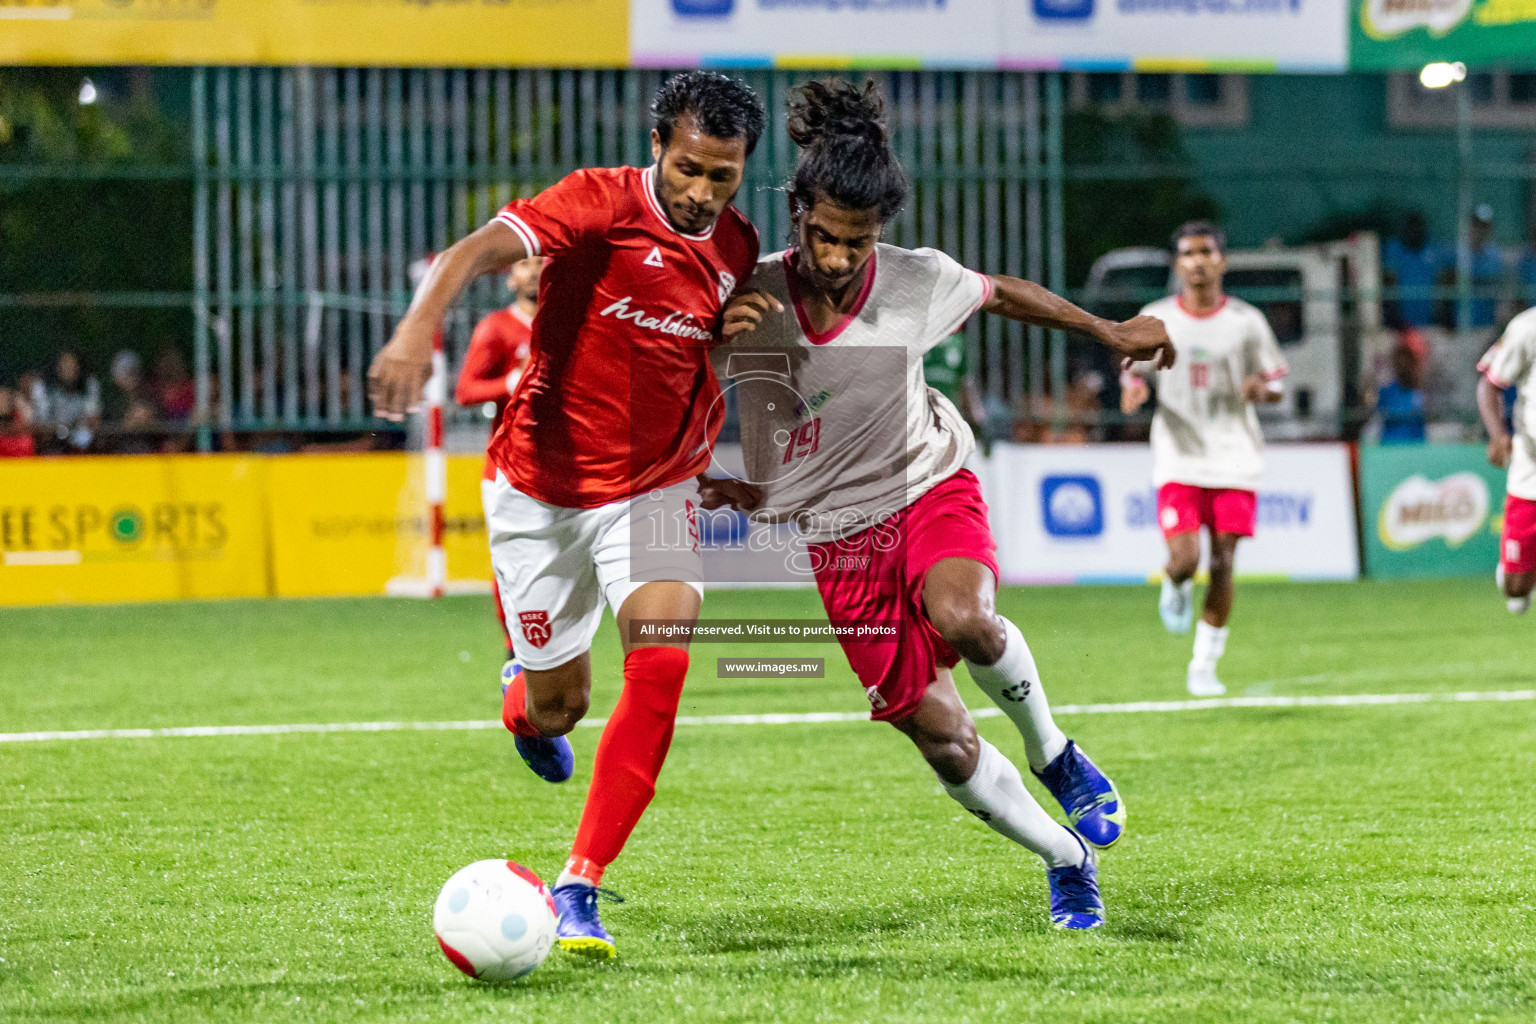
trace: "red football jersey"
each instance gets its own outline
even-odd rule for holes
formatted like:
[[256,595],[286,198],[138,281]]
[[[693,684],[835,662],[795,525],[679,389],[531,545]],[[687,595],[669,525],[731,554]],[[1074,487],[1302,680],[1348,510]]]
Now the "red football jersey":
[[569,509],[594,507],[686,480],[705,468],[722,418],[719,388],[707,358],[724,305],[738,282],[749,278],[759,254],[757,232],[739,212],[728,206],[709,232],[686,236],[671,226],[654,194],[654,169],[622,168],[577,170],[532,199],[512,201],[496,218],[520,235],[530,255],[550,256],[541,278],[539,310],[532,326],[531,360],[491,443],[490,457],[515,487],[539,500]]
[[[510,399],[509,376],[525,369],[530,353],[532,319],[520,308],[515,305],[489,314],[476,327],[464,359],[455,393],[455,401],[462,406],[478,405],[488,401],[497,404],[493,424],[499,424]],[[484,474],[484,479],[495,479],[495,465],[488,452]]]

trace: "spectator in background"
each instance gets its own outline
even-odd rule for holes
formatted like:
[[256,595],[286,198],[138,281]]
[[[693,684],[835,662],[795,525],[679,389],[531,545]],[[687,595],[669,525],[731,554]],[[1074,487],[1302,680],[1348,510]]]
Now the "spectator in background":
[[144,388],[141,359],[137,353],[126,349],[115,354],[110,365],[110,380],[103,398],[103,420],[108,424],[119,422],[123,419],[134,400],[143,394]]
[[1528,239],[1521,252],[1517,267],[1519,290],[1518,309],[1522,310],[1536,306],[1536,215],[1533,215],[1528,226]]
[[1409,345],[1399,344],[1392,353],[1393,380],[1379,389],[1376,398],[1375,415],[1380,424],[1380,444],[1422,444],[1426,438],[1425,397],[1421,381],[1422,369],[1419,355]]
[[196,402],[195,382],[187,369],[185,361],[179,349],[172,345],[167,345],[158,352],[155,365],[154,398],[162,419],[183,423],[191,418]]
[[[196,404],[195,382],[188,370],[182,352],[173,345],[166,345],[157,353],[155,365],[155,378],[152,391],[159,418],[172,424],[186,424],[191,420]],[[180,431],[167,434],[160,451],[167,453],[188,452],[192,447],[193,437],[190,432]]]
[[31,412],[29,404],[24,395],[14,389],[0,386],[0,457],[27,457],[35,454],[35,443],[32,435]]
[[1382,249],[1382,267],[1384,284],[1390,289],[1402,289],[1395,302],[1387,302],[1387,321],[1397,329],[1425,327],[1435,322],[1436,301],[1432,290],[1445,279],[1448,269],[1446,252],[1429,241],[1426,221],[1423,214],[1416,211],[1407,215],[1399,238],[1388,238]]
[[1029,415],[1015,423],[1012,436],[1015,441],[1026,443],[1059,444],[1084,444],[1102,439],[1104,419],[1103,393],[1105,385],[1105,377],[1095,369],[1078,365],[1070,368],[1064,399],[1059,405],[1049,396],[1043,395],[1032,401],[1025,395],[1021,401],[1029,411]]
[[143,376],[141,359],[135,351],[123,350],[114,355],[111,365],[111,380],[103,403],[105,423],[111,435],[109,443],[111,451],[124,454],[144,454],[157,450],[158,442],[149,435],[155,430],[158,419],[158,411]]
[[1470,228],[1471,240],[1473,298],[1470,304],[1470,327],[1479,329],[1491,327],[1496,323],[1499,291],[1503,282],[1504,267],[1502,254],[1493,239],[1492,206],[1484,202],[1475,208]]
[[82,453],[89,449],[100,427],[102,409],[100,384],[95,377],[84,375],[79,358],[74,352],[66,350],[58,355],[51,379],[34,383],[32,394],[33,419],[36,424],[47,428],[51,436],[46,449],[51,453]]

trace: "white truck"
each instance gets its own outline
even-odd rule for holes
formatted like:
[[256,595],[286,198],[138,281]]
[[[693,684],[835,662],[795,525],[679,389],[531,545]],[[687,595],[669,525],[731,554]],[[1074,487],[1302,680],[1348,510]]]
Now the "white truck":
[[[1379,240],[1373,233],[1360,232],[1343,241],[1292,247],[1277,245],[1229,251],[1225,290],[1254,304],[1265,314],[1291,367],[1284,402],[1261,409],[1267,436],[1276,439],[1340,438],[1349,430],[1345,420],[1391,345],[1390,334],[1382,328]],[[1125,320],[1151,300],[1175,290],[1170,253],[1164,248],[1136,247],[1110,251],[1093,263],[1084,292],[1084,306],[1098,315]]]

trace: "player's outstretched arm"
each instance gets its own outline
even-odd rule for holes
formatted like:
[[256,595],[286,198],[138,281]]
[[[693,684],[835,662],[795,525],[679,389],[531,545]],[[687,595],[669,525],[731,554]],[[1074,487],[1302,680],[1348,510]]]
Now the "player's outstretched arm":
[[1029,281],[1001,275],[991,275],[993,295],[982,307],[983,311],[1046,328],[1078,331],[1096,339],[1124,357],[1150,361],[1159,369],[1172,366],[1175,358],[1173,346],[1161,321],[1154,317],[1142,315],[1120,323],[1095,316],[1068,301]]
[[1504,392],[1484,375],[1478,380],[1477,395],[1478,409],[1490,439],[1487,449],[1487,456],[1490,463],[1499,468],[1507,468],[1512,454],[1512,440],[1505,426]]
[[431,372],[432,338],[450,307],[474,278],[497,271],[529,255],[515,230],[495,220],[445,250],[432,263],[415,294],[409,310],[398,324],[388,344],[377,353],[368,373],[368,391],[376,416],[396,422],[419,403],[423,388]]

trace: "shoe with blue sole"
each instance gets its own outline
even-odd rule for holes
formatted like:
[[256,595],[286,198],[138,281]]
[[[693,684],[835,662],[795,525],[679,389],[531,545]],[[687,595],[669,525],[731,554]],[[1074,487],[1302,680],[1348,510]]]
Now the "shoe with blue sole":
[[557,909],[557,943],[563,951],[597,960],[607,960],[616,957],[616,946],[611,936],[601,924],[597,906],[599,898],[616,903],[624,902],[623,898],[609,890],[578,883],[571,883],[555,887],[551,893]]
[[[531,770],[543,780],[553,783],[560,783],[570,779],[574,771],[574,753],[568,740],[563,737],[530,737],[514,734],[514,743],[519,754]],[[522,672],[520,665],[510,660],[504,664],[501,673],[501,688],[503,697],[515,677]]]
[[1068,817],[1069,825],[1087,842],[1099,848],[1108,848],[1122,836],[1126,819],[1125,806],[1115,786],[1077,746],[1074,741],[1069,740],[1063,752],[1042,770],[1034,773],[1058,801]]
[[1103,924],[1105,913],[1099,890],[1097,876],[1097,860],[1093,850],[1074,833],[1084,851],[1084,862],[1078,866],[1067,866],[1049,869],[1047,873],[1050,890],[1051,921],[1055,928],[1065,930],[1085,930],[1099,927]]

